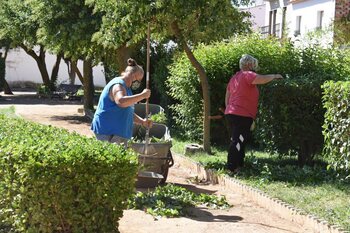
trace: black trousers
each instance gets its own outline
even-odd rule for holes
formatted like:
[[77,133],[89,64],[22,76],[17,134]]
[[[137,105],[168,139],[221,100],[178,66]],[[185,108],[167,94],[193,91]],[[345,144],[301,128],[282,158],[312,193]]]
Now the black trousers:
[[245,151],[245,147],[247,143],[251,138],[250,128],[253,122],[253,118],[241,116],[236,115],[228,114],[225,117],[230,134],[230,143],[228,151],[227,162],[227,168],[232,171],[237,168],[245,166],[244,165]]

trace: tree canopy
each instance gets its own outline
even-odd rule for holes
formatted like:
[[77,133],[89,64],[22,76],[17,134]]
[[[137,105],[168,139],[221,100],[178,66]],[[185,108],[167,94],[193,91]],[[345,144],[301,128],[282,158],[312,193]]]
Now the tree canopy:
[[[247,32],[250,24],[248,20],[244,20],[250,13],[239,11],[236,5],[250,2],[250,0],[199,0],[193,1],[181,0],[51,0],[0,0],[3,6],[0,12],[0,23],[7,26],[0,30],[0,37],[7,33],[17,44],[41,45],[40,56],[43,57],[46,49],[62,57],[76,61],[80,58],[84,63],[84,75],[78,74],[84,85],[85,99],[90,103],[84,103],[85,108],[93,108],[92,97],[93,93],[92,66],[102,61],[110,53],[117,54],[119,64],[129,54],[127,49],[145,40],[148,23],[151,25],[152,39],[157,40],[166,39],[176,41],[179,47],[185,51],[193,67],[197,70],[201,85],[204,104],[204,139],[204,147],[208,152],[210,134],[209,129],[210,97],[208,81],[204,69],[193,54],[192,50],[198,43],[208,43],[228,38],[236,33],[242,33]],[[32,52],[27,50],[39,63],[40,59]],[[43,70],[44,63],[40,67]],[[16,27],[8,26],[12,24]]]
[[35,21],[39,23],[39,28],[37,32],[39,42],[43,44],[51,51],[57,54],[63,51],[65,57],[77,59],[83,59],[87,57],[92,58],[97,57],[97,46],[91,40],[93,34],[99,30],[99,26],[101,23],[101,18],[100,14],[95,14],[92,8],[84,4],[84,1],[79,1],[43,0],[27,0],[33,10],[35,17]]
[[219,0],[213,1],[198,0],[194,1],[180,0],[130,0],[126,1],[120,0],[115,1],[107,0],[88,0],[87,3],[93,5],[95,11],[104,13],[101,29],[94,35],[94,39],[105,46],[113,46],[117,47],[126,42],[131,43],[135,43],[145,38],[148,23],[151,23],[152,33],[152,37],[156,39],[162,37],[176,36],[170,25],[176,21],[182,31],[182,36],[189,42],[194,45],[200,42],[205,43],[229,37],[236,33],[247,31],[250,22],[244,20],[248,13],[239,11],[230,0]]
[[100,12],[104,14],[101,29],[94,36],[94,40],[106,47],[113,47],[117,48],[125,43],[130,44],[136,43],[145,38],[147,25],[151,25],[153,38],[165,38],[174,39],[185,52],[192,65],[197,71],[200,81],[204,104],[203,115],[203,126],[204,130],[203,141],[204,150],[210,153],[210,122],[209,118],[210,110],[210,97],[208,80],[204,69],[193,54],[191,49],[199,43],[206,43],[227,38],[235,34],[248,31],[249,21],[244,21],[245,17],[249,16],[249,13],[239,11],[234,4],[238,4],[238,1],[222,0],[198,0],[194,1],[182,0],[130,0],[126,1],[120,0],[87,0],[88,4],[93,5],[96,12]]

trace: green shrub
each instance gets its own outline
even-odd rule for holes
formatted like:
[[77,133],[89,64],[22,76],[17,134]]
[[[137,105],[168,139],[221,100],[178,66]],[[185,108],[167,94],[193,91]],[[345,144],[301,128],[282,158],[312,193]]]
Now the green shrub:
[[39,85],[38,84],[37,90],[37,94],[41,96],[46,96],[46,97],[50,95],[51,93],[51,92],[50,88],[46,86],[43,84]]
[[71,134],[64,130],[53,127],[30,123],[20,119],[9,119],[1,114],[0,119],[0,218],[2,225],[11,227],[13,231],[20,232],[118,232],[118,222],[127,206],[127,200],[134,190],[134,183],[138,166],[135,154],[120,147],[81,136],[75,133]]
[[318,45],[309,45],[308,47],[301,49],[296,50],[298,56],[300,60],[300,65],[296,71],[296,76],[316,73],[328,77],[322,79],[341,80],[348,80],[350,77],[350,64],[349,66],[350,59],[350,55],[349,50],[342,50],[334,48],[324,48]]
[[257,141],[267,150],[281,154],[298,155],[300,166],[311,161],[313,155],[318,154],[322,149],[323,145],[322,126],[324,119],[324,109],[322,108],[321,99],[322,94],[321,87],[323,81],[320,77],[320,75],[305,75],[301,77],[276,81],[261,87],[260,95],[259,114],[256,122],[257,124],[254,134]]
[[[249,37],[237,37],[228,42],[222,42],[207,46],[203,45],[197,48],[194,52],[196,57],[205,69],[207,74],[210,87],[211,109],[211,115],[216,115],[219,109],[224,103],[226,87],[229,80],[239,69],[239,60],[244,53],[248,53],[258,58],[260,68],[259,73],[274,73],[279,72],[283,74],[292,73],[299,66],[297,54],[294,49],[290,44],[282,45],[273,39],[269,40],[261,40],[256,34]],[[172,106],[176,125],[181,131],[183,135],[191,139],[200,139],[202,136],[202,111],[203,107],[200,82],[196,72],[190,63],[184,53],[182,56],[178,56],[169,68],[170,75],[167,81],[170,96],[178,102]],[[212,132],[220,132],[221,136],[227,139],[226,130],[222,122],[212,121]],[[217,141],[226,141],[222,138]]]
[[344,170],[348,172],[350,171],[350,82],[339,82],[327,81],[322,87],[324,92],[323,99],[323,103],[326,110],[323,128],[323,132],[325,143],[324,151],[330,162],[333,167],[338,170]]
[[[350,56],[347,51],[322,48],[316,45],[311,45],[306,49],[297,48],[291,43],[282,43],[273,39],[262,40],[254,34],[246,37],[236,37],[227,42],[222,42],[210,45],[202,45],[194,50],[195,56],[203,66],[207,74],[210,87],[211,109],[211,115],[216,115],[219,107],[224,103],[225,89],[230,77],[239,70],[239,58],[246,53],[251,54],[259,60],[259,74],[280,73],[288,80],[280,82],[275,80],[272,84],[258,86],[261,91],[260,108],[258,115],[259,124],[255,133],[261,136],[256,140],[267,148],[284,153],[299,153],[301,161],[308,160],[312,154],[317,153],[322,147],[322,126],[323,122],[321,96],[321,84],[326,80],[345,80],[350,78]],[[202,127],[203,103],[200,84],[198,76],[185,54],[176,57],[173,64],[169,68],[170,75],[167,81],[168,93],[176,102],[172,107],[174,113],[173,117],[177,127],[183,135],[191,139],[201,139],[203,131]],[[212,134],[218,134],[222,137],[227,138],[223,123],[218,129],[218,122],[212,121]],[[279,106],[278,97],[283,100],[283,106]],[[220,142],[226,142],[221,138]],[[297,137],[292,137],[296,133]]]
[[153,41],[154,45],[154,51],[151,52],[152,61],[150,65],[151,79],[152,90],[152,95],[156,95],[152,99],[159,103],[165,110],[167,114],[168,106],[172,101],[166,93],[167,88],[165,82],[169,74],[168,66],[172,63],[174,55],[176,52],[177,47],[173,46],[172,47],[165,44],[167,42],[159,43],[155,44]]

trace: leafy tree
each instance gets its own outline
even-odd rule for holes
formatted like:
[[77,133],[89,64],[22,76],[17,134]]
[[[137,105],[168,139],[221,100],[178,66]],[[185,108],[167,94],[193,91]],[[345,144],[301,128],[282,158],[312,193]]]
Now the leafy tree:
[[[37,34],[38,26],[38,22],[34,18],[33,11],[30,5],[26,1],[20,0],[0,0],[0,39],[10,39],[12,47],[20,47],[35,60],[38,66],[44,85],[51,89],[54,89],[54,85],[57,79],[58,71],[62,56],[62,53],[57,53],[56,61],[51,73],[51,79],[48,72],[45,59],[46,49],[38,40]],[[36,51],[35,46],[39,47],[38,51]]]
[[[64,57],[70,60],[72,67],[82,82],[84,87],[84,109],[93,109],[93,102],[94,88],[92,72],[92,67],[99,62],[99,59],[105,51],[102,48],[98,47],[96,43],[92,42],[92,35],[99,30],[102,18],[99,13],[94,13],[92,7],[85,5],[85,1],[80,0],[76,1],[46,0],[26,0],[32,8],[35,15],[35,19],[39,26],[38,33],[37,33],[39,42],[43,44],[52,51],[58,55],[63,50]],[[83,61],[83,70],[81,71],[77,68],[76,64],[79,59]]]
[[[193,54],[193,47],[200,43],[206,43],[217,40],[221,40],[230,36],[237,32],[243,32],[247,30],[249,23],[243,20],[248,14],[237,10],[233,4],[238,4],[238,1],[220,0],[198,0],[194,1],[182,0],[131,0],[127,1],[117,0],[88,0],[87,2],[94,5],[96,11],[104,13],[103,23],[99,32],[95,34],[94,40],[105,46],[112,46],[119,47],[125,43],[132,44],[144,39],[146,34],[146,29],[149,21],[151,24],[153,38],[173,38],[185,52],[192,65],[196,70],[199,76],[204,104],[203,115],[203,126],[204,130],[203,143],[205,151],[210,152],[210,122],[209,118],[210,110],[210,97],[208,79],[205,70]],[[239,2],[248,2],[249,0]]]

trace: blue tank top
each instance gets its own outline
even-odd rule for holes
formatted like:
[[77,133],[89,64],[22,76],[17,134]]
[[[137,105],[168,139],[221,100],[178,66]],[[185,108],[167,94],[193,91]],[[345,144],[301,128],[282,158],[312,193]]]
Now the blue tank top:
[[125,82],[120,77],[116,77],[109,82],[104,88],[101,94],[97,108],[96,112],[95,112],[91,127],[92,131],[97,134],[110,135],[116,135],[125,138],[130,139],[132,136],[133,123],[134,113],[134,105],[127,107],[123,108],[118,106],[115,102],[110,99],[109,94],[110,90],[113,86],[117,84],[121,84],[126,90],[128,96],[132,95],[132,92],[130,88],[126,86]]

